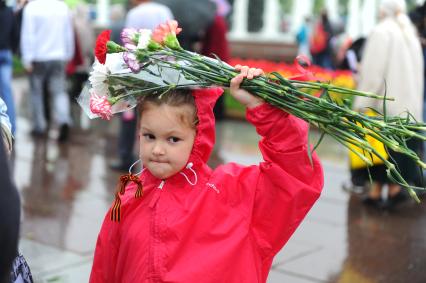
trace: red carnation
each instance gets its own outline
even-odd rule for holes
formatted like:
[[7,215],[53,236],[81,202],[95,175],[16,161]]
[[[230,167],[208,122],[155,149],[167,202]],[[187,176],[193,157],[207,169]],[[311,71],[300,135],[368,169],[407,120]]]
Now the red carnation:
[[107,43],[110,39],[111,30],[105,30],[101,32],[97,38],[96,42],[95,51],[95,55],[98,60],[101,64],[104,64],[106,60],[107,48]]

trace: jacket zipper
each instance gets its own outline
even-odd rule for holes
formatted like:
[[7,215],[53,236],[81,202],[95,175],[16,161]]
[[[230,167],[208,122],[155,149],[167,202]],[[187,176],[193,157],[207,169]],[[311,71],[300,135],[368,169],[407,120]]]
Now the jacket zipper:
[[165,184],[165,180],[162,180],[157,188],[161,190],[156,193],[152,200],[150,202],[149,207],[153,209],[152,212],[152,217],[150,230],[151,238],[151,242],[149,255],[150,277],[153,282],[160,282],[159,276],[160,272],[158,269],[160,254],[159,256],[161,242],[159,238],[158,223],[158,219],[157,209],[156,205],[160,197],[162,192],[161,192]]

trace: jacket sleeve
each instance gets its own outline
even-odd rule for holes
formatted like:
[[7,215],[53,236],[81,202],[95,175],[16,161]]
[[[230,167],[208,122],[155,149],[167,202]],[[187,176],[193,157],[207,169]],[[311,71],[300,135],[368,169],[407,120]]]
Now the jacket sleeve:
[[114,283],[114,279],[116,267],[116,263],[119,245],[118,234],[118,224],[110,220],[110,210],[105,217],[98,237],[94,254],[94,259],[93,263],[89,283]]
[[308,127],[307,123],[281,110],[264,103],[256,108],[247,110],[247,120],[255,126],[258,133],[262,138],[259,145],[264,161],[260,164],[253,202],[251,225],[251,231],[263,257],[274,256],[288,240],[320,195],[323,185],[323,174],[321,165],[315,153],[312,154],[312,165],[307,152],[308,142],[307,137]]

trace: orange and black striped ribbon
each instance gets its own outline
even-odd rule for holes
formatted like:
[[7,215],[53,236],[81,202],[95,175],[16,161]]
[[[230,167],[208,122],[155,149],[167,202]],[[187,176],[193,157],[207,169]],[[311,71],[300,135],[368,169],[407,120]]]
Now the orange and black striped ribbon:
[[131,174],[121,175],[120,179],[115,196],[115,200],[113,205],[111,209],[110,216],[111,221],[118,222],[120,222],[121,218],[121,200],[120,195],[124,195],[126,186],[129,182],[133,182],[137,185],[137,189],[135,194],[135,198],[137,198],[142,197],[143,193],[143,188],[142,183],[138,176]]

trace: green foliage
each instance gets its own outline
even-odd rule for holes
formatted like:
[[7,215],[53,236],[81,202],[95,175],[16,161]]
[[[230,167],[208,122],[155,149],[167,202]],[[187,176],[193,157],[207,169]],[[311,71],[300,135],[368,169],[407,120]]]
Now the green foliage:
[[320,13],[321,11],[325,6],[325,1],[323,0],[315,0],[314,3],[314,8],[313,6],[314,14],[316,15]]
[[286,14],[290,14],[292,12],[293,2],[297,0],[279,0],[281,7],[283,13]]
[[[340,14],[345,15],[348,13],[348,9],[349,1],[347,0],[339,0],[338,2],[339,12]],[[373,0],[369,0],[371,1]]]

